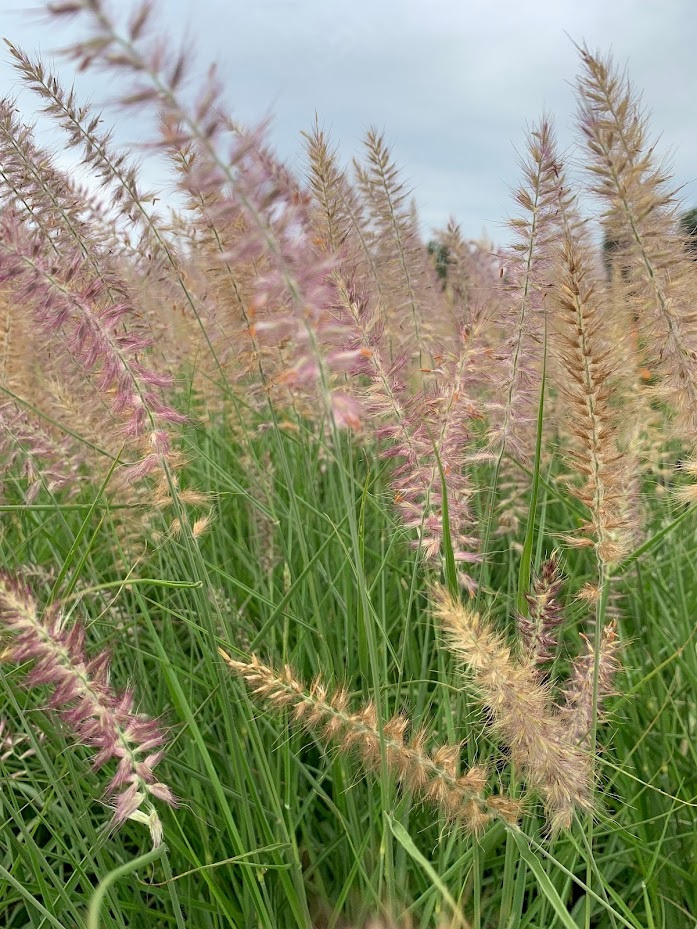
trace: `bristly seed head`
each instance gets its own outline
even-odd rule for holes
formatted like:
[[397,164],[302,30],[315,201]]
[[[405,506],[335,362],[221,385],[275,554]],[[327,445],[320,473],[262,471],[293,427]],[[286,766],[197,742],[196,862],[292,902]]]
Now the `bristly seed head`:
[[109,686],[109,658],[104,651],[89,659],[84,651],[85,629],[79,622],[69,627],[59,609],[51,606],[40,616],[31,591],[18,579],[3,572],[0,576],[0,625],[11,637],[4,658],[17,664],[33,660],[34,664],[25,681],[27,687],[47,686],[54,690],[47,704],[75,734],[80,742],[97,750],[93,762],[95,770],[114,758],[118,761],[117,770],[106,789],[107,794],[113,795],[113,825],[117,826],[129,819],[141,817],[141,807],[146,806],[148,823],[155,845],[161,841],[161,826],[149,796],[175,807],[177,801],[168,786],[156,780],[153,770],[162,758],[165,736],[155,721],[134,711],[134,695],[132,691],[116,692]]
[[325,740],[337,743],[343,750],[353,750],[368,771],[379,772],[384,754],[388,768],[398,782],[435,806],[452,822],[459,823],[472,832],[479,832],[494,816],[515,823],[521,814],[521,803],[506,797],[484,797],[487,776],[484,768],[477,765],[464,773],[459,772],[461,747],[457,745],[436,746],[429,755],[425,750],[426,732],[420,728],[407,740],[408,720],[400,714],[383,723],[381,736],[375,704],[369,703],[353,713],[348,708],[348,694],[343,688],[331,695],[319,677],[307,691],[288,665],[280,672],[264,664],[254,655],[247,661],[238,661],[219,648],[219,653],[231,670],[243,678],[252,693],[277,707],[290,707],[296,722],[306,728],[318,730]]

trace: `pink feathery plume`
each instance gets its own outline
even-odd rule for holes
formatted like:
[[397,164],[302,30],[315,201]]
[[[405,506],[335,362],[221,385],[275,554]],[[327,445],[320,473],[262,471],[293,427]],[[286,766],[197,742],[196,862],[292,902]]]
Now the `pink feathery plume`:
[[113,826],[118,826],[130,818],[148,822],[155,845],[161,841],[162,827],[152,804],[147,802],[147,815],[142,809],[150,796],[175,807],[176,801],[170,788],[156,779],[154,769],[163,756],[162,746],[166,738],[156,721],[134,711],[134,693],[131,689],[118,693],[109,685],[109,655],[104,651],[91,658],[85,653],[85,628],[80,622],[69,625],[59,609],[51,606],[41,616],[30,590],[20,580],[3,572],[0,576],[0,627],[11,635],[5,658],[18,664],[33,660],[34,665],[25,678],[26,687],[48,686],[52,691],[46,707],[56,712],[80,742],[96,750],[93,765],[96,770],[112,759],[118,762],[116,771],[105,791],[113,800]]
[[[148,434],[159,435],[165,425],[185,422],[185,417],[165,402],[164,391],[171,386],[171,377],[154,370],[141,360],[151,341],[137,324],[137,311],[127,298],[115,303],[109,299],[105,282],[95,277],[85,265],[84,257],[79,250],[58,257],[47,252],[45,240],[33,233],[11,213],[3,215],[0,225],[0,282],[12,281],[14,288],[14,299],[25,302],[32,310],[40,331],[47,336],[62,338],[68,351],[88,375],[94,375],[95,389],[122,422],[124,439],[139,440]],[[152,457],[138,465],[138,478],[156,466]],[[153,450],[162,452],[162,442],[152,440]]]
[[320,384],[337,425],[355,427],[360,423],[360,404],[332,382],[337,377],[356,370],[360,352],[351,343],[355,335],[352,322],[337,306],[337,292],[333,274],[337,266],[336,257],[320,253],[315,243],[308,194],[302,190],[284,166],[277,162],[264,143],[263,128],[252,132],[238,133],[224,170],[202,152],[185,177],[190,191],[208,200],[207,221],[220,228],[243,227],[244,234],[236,237],[219,259],[230,264],[252,262],[257,266],[252,303],[248,312],[248,336],[266,345],[283,345],[283,359],[275,379],[293,391]]
[[[471,494],[467,466],[476,455],[472,447],[472,423],[479,415],[471,399],[470,382],[470,348],[465,332],[460,332],[461,342],[456,352],[443,352],[438,359],[438,367],[429,371],[427,384],[416,392],[409,388],[405,356],[389,363],[384,348],[384,328],[368,305],[368,300],[347,284],[343,289],[343,304],[354,322],[358,335],[360,371],[370,381],[362,401],[381,447],[382,457],[396,459],[397,464],[391,476],[394,504],[406,527],[415,534],[414,544],[429,561],[437,560],[442,553],[444,508],[443,483],[438,461],[442,467],[447,497],[451,538],[456,560],[461,567],[479,560],[477,539],[471,534],[472,520],[469,507]],[[471,592],[475,582],[464,569],[460,571],[460,582]]]

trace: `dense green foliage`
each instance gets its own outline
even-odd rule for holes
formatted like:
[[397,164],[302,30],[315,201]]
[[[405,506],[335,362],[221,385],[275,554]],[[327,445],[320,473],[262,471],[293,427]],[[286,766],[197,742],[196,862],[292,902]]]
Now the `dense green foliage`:
[[[498,757],[467,684],[453,669],[425,607],[423,573],[386,507],[386,488],[375,458],[346,444],[337,450],[300,425],[299,432],[271,430],[240,445],[220,426],[190,431],[188,452],[192,479],[215,493],[215,520],[199,546],[186,538],[169,540],[146,565],[113,562],[109,511],[100,497],[62,504],[43,495],[34,506],[3,508],[2,550],[5,563],[37,566],[30,582],[45,600],[53,589],[88,623],[91,640],[114,648],[113,678],[121,686],[136,677],[141,708],[164,719],[172,740],[159,774],[181,798],[180,809],[163,812],[167,857],[115,882],[108,892],[100,926],[134,929],[173,926],[211,927],[336,925],[339,912],[359,922],[383,906],[408,907],[418,926],[448,912],[446,888],[475,927],[583,925],[589,882],[591,926],[688,927],[697,904],[694,850],[696,777],[694,688],[697,684],[695,523],[681,519],[668,494],[652,503],[652,533],[668,532],[628,562],[612,581],[609,609],[618,610],[625,657],[599,766],[605,802],[592,833],[592,854],[582,824],[550,844],[533,807],[522,826],[539,873],[525,861],[518,837],[497,824],[477,842],[425,811],[385,779],[365,778],[349,755],[324,748],[291,728],[284,713],[260,711],[216,656],[217,646],[288,660],[309,681],[319,667],[329,682],[347,682],[357,701],[372,694],[384,715],[402,709],[436,735],[464,740],[463,759]],[[89,772],[88,757],[42,709],[42,692],[23,692],[19,672],[8,668],[2,677],[2,711],[14,733],[24,732],[36,753],[20,762],[16,754],[0,755],[3,776],[0,905],[8,927],[80,926],[96,882],[149,849],[147,830],[134,822],[114,836],[105,832],[100,777]],[[511,548],[496,542],[480,605],[512,631],[518,560]],[[574,520],[574,505],[560,496],[549,473],[541,486],[534,549],[535,563],[555,545],[554,533]],[[588,621],[585,607],[574,596],[593,572],[592,560],[578,550],[565,557],[567,606],[561,640],[573,643]],[[554,911],[561,899],[573,922]]]

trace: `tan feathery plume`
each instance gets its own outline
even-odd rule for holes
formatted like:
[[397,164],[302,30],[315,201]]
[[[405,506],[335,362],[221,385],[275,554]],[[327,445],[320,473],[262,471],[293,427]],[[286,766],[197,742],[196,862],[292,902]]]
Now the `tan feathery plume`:
[[277,708],[288,707],[297,723],[305,728],[319,731],[326,741],[338,743],[344,751],[355,750],[367,772],[380,770],[383,744],[387,764],[395,779],[422,799],[441,810],[447,818],[473,832],[479,832],[494,816],[515,823],[521,812],[521,803],[501,795],[485,797],[486,770],[478,765],[465,773],[459,773],[460,745],[439,745],[428,754],[425,747],[426,734],[423,729],[417,730],[408,742],[405,735],[410,721],[400,714],[384,723],[381,736],[378,726],[376,706],[370,702],[354,713],[349,708],[349,694],[344,688],[330,695],[319,677],[308,690],[288,665],[278,672],[253,656],[247,661],[237,661],[220,648],[219,653],[231,670],[243,678],[254,696],[265,700]]
[[591,810],[592,765],[590,757],[569,740],[564,721],[550,711],[550,689],[541,683],[535,664],[528,659],[516,660],[500,635],[477,613],[454,599],[443,589],[435,591],[434,613],[447,638],[451,650],[469,668],[483,704],[491,714],[494,727],[509,748],[511,760],[524,776],[529,786],[537,791],[544,801],[552,832],[571,827],[574,812]]
[[602,698],[613,694],[613,679],[620,666],[618,655],[620,645],[617,634],[615,621],[611,621],[603,629],[601,634],[598,659],[597,688],[595,688],[595,653],[593,644],[584,634],[585,652],[573,663],[569,685],[565,690],[565,704],[560,710],[560,716],[566,723],[569,739],[580,745],[584,745],[592,731],[594,716],[598,717]]
[[340,164],[336,150],[316,118],[311,130],[301,133],[305,141],[307,164],[306,172],[308,184],[313,197],[312,222],[315,229],[317,247],[331,254],[357,262],[360,245],[356,240],[358,230],[354,222],[360,210],[356,194],[351,186],[345,171]]
[[565,537],[574,546],[594,545],[601,563],[610,564],[620,561],[631,544],[630,512],[626,496],[629,483],[627,452],[619,448],[618,416],[611,406],[612,387],[615,381],[614,344],[610,339],[607,318],[607,302],[602,300],[601,283],[593,272],[592,254],[586,231],[576,212],[574,199],[567,193],[561,170],[558,177],[558,203],[560,235],[554,283],[550,297],[552,320],[550,336],[558,370],[558,389],[568,423],[571,441],[567,454],[574,472],[583,478],[580,486],[573,485],[572,491],[590,511],[590,518],[582,528],[587,537]]
[[387,327],[396,350],[396,356],[418,357],[420,365],[427,364],[443,340],[451,339],[454,333],[450,311],[438,284],[435,269],[431,266],[426,249],[420,239],[416,213],[409,201],[409,194],[383,135],[373,127],[365,135],[365,166],[354,161],[357,185],[372,225],[372,246],[376,259],[377,272],[385,304]]
[[693,447],[697,438],[697,314],[694,309],[694,294],[697,277],[694,263],[686,252],[684,235],[678,226],[677,200],[670,186],[670,176],[658,161],[648,137],[647,120],[641,111],[639,98],[628,81],[621,75],[610,56],[603,58],[584,47],[580,51],[584,71],[578,81],[579,114],[578,121],[589,156],[588,167],[593,179],[593,190],[605,204],[608,233],[621,246],[623,269],[629,280],[628,292],[638,323],[647,365],[660,379],[660,394],[672,408],[676,433]]
[[499,393],[502,398],[501,407],[491,434],[491,444],[499,453],[499,461],[507,451],[529,461],[534,451],[534,412],[539,400],[541,380],[540,348],[544,335],[544,315],[543,304],[555,230],[557,154],[553,130],[549,119],[543,118],[538,126],[532,128],[528,136],[528,157],[522,164],[523,180],[514,197],[522,213],[508,223],[515,239],[504,258],[503,279],[504,305],[503,310],[504,332],[499,354],[503,368]]

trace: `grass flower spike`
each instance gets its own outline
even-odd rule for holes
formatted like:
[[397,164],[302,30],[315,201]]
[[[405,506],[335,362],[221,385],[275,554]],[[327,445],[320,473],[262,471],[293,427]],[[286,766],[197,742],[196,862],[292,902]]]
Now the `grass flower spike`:
[[596,659],[594,645],[586,636],[582,636],[585,646],[583,654],[573,663],[570,681],[565,691],[565,703],[560,712],[568,727],[568,734],[570,739],[580,745],[584,745],[592,732],[594,716],[599,717],[603,698],[613,694],[613,680],[620,666],[618,655],[620,645],[617,634],[615,621],[611,621],[603,628],[599,648],[596,697],[594,701],[594,688],[596,676],[595,667]]
[[80,742],[97,750],[92,766],[96,769],[113,759],[118,761],[117,771],[105,790],[113,799],[113,825],[117,826],[129,819],[142,819],[144,805],[155,845],[161,841],[161,825],[150,800],[154,797],[174,807],[176,801],[169,787],[156,779],[154,769],[162,757],[165,736],[155,721],[134,711],[134,695],[131,690],[116,694],[109,686],[109,657],[104,651],[89,659],[84,651],[85,629],[78,622],[69,627],[60,611],[52,606],[41,616],[29,588],[8,574],[0,574],[0,628],[9,635],[9,643],[4,653],[5,659],[17,663],[34,660],[34,666],[24,679],[28,688],[46,685],[53,690],[47,706],[58,713]]
[[529,610],[529,615],[518,614],[517,619],[524,650],[529,659],[538,664],[543,664],[552,660],[556,651],[557,641],[556,631],[563,619],[562,607],[558,599],[563,583],[558,554],[554,552],[541,566],[538,574],[534,579],[532,593],[525,595]]
[[[407,717],[398,715],[384,723],[382,736],[388,766],[394,777],[408,789],[443,812],[448,819],[461,824],[470,831],[478,832],[495,816],[515,823],[520,813],[520,804],[503,796],[484,796],[486,769],[476,766],[463,774],[458,771],[460,747],[456,745],[441,745],[428,753],[425,748],[426,734],[420,730],[414,733],[409,742],[405,737],[409,724]],[[245,680],[254,695],[265,700],[276,708],[289,707],[297,723],[309,729],[319,730],[326,741],[334,742],[346,751],[355,750],[367,771],[379,771],[381,762],[381,738],[374,704],[370,703],[353,713],[349,708],[348,694],[343,688],[330,696],[325,685],[318,678],[309,690],[298,680],[289,665],[279,672],[264,664],[254,655],[249,661],[237,661],[220,649],[221,655],[230,669]]]
[[535,664],[530,659],[516,660],[500,635],[477,613],[456,601],[443,590],[436,594],[434,610],[437,619],[447,635],[450,647],[470,671],[482,702],[491,715],[494,727],[508,747],[512,763],[524,776],[528,784],[540,794],[544,800],[552,831],[570,827],[574,811],[590,811],[592,771],[589,757],[568,737],[565,722],[550,710],[550,691],[540,681]]

